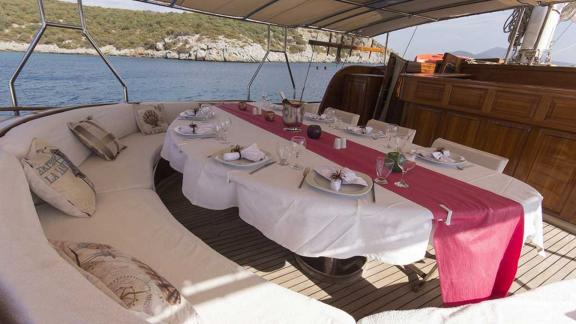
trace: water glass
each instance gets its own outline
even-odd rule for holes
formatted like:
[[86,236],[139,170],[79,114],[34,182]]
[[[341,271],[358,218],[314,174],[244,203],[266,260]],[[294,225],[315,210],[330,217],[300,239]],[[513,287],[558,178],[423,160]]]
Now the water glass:
[[284,166],[288,165],[289,164],[289,160],[292,153],[292,144],[290,143],[278,143],[276,148],[279,162],[279,165]]
[[231,127],[232,122],[230,118],[228,118],[223,121],[219,123],[216,125],[217,133],[219,133],[219,137],[222,143],[226,144],[230,144],[228,137],[229,131]]
[[294,154],[294,164],[290,166],[292,166],[292,168],[299,170],[303,169],[303,167],[298,163],[300,155],[301,155],[304,150],[306,146],[306,138],[302,136],[295,136],[291,138],[292,146]]
[[381,156],[377,158],[376,163],[376,173],[377,177],[374,180],[375,183],[380,184],[386,184],[388,183],[387,179],[393,170],[395,163],[393,160],[387,160],[385,156]]
[[409,184],[405,181],[405,174],[409,171],[415,168],[416,164],[415,160],[412,158],[408,158],[408,157],[400,163],[398,165],[402,171],[402,175],[400,180],[396,182],[395,183],[396,186],[402,188],[410,188]]

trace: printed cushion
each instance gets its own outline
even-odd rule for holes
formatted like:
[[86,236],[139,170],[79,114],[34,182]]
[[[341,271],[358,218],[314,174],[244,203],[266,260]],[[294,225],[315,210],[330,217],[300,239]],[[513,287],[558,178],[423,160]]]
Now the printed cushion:
[[139,129],[143,134],[148,135],[166,132],[168,125],[165,115],[164,107],[161,103],[157,105],[134,105],[135,115],[136,121]]
[[88,280],[110,297],[132,312],[149,321],[157,323],[199,323],[198,315],[192,305],[184,298],[174,286],[150,267],[137,259],[122,253],[107,245],[95,243],[79,243],[60,241],[50,241],[60,255],[84,274]]
[[72,216],[83,217],[88,217],[94,214],[96,203],[96,196],[92,182],[58,149],[38,139],[34,139],[26,157],[22,159],[23,167],[31,189],[37,196],[46,202],[65,213]]
[[126,146],[121,145],[114,135],[106,130],[97,123],[89,118],[76,123],[68,123],[69,128],[84,145],[101,158],[109,161],[115,159]]

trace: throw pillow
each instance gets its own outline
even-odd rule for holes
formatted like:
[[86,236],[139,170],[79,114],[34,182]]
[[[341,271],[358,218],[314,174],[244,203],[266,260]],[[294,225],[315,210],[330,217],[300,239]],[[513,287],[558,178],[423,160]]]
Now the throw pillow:
[[61,256],[76,267],[81,269],[89,281],[127,309],[148,320],[165,323],[198,323],[198,315],[192,305],[184,298],[174,286],[149,266],[135,258],[116,250],[109,245],[94,243],[80,243],[60,241],[50,241]]
[[115,160],[122,150],[126,148],[125,146],[121,145],[114,135],[106,130],[96,122],[88,118],[88,119],[73,123],[68,123],[69,128],[83,144],[98,156],[108,161]]
[[96,196],[92,182],[58,149],[38,139],[34,139],[26,157],[22,159],[23,167],[31,189],[37,196],[54,207],[71,216],[84,217],[88,217],[94,214],[96,202]]
[[139,129],[143,134],[148,135],[166,132],[168,125],[164,112],[164,107],[161,103],[157,105],[134,105],[135,116],[137,123]]

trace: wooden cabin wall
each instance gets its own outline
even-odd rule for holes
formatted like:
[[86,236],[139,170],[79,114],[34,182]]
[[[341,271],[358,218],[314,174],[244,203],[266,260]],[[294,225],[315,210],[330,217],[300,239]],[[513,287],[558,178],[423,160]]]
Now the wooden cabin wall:
[[[542,86],[480,81],[476,80],[489,77],[502,81],[513,68],[504,67],[502,72],[494,72],[496,68],[490,67],[489,71],[475,74],[469,79],[460,79],[403,75],[401,81],[400,98],[404,103],[405,114],[403,125],[417,130],[414,143],[428,147],[436,138],[440,137],[488,152],[507,157],[510,161],[504,172],[531,185],[544,196],[544,207],[547,212],[576,225],[576,91]],[[556,84],[554,80],[547,80],[548,76],[540,76],[525,82],[531,82],[538,79],[546,79],[546,84]],[[564,76],[564,81],[576,77],[576,69],[572,69],[572,76]],[[551,73],[565,74],[564,70],[558,71],[553,68]],[[536,72],[525,71],[526,75]]]
[[473,64],[463,63],[460,68],[461,73],[470,74],[471,79],[479,81],[500,82],[512,84],[519,84],[541,86],[576,90],[576,77],[575,68],[567,67],[534,66],[516,65],[486,64]]

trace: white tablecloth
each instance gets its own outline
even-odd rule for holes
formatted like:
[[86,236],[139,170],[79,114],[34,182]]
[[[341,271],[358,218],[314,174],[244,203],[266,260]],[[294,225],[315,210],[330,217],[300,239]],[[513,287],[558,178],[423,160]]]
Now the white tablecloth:
[[[183,192],[193,205],[216,210],[239,207],[240,218],[258,229],[267,237],[297,254],[311,257],[324,256],[338,258],[346,258],[362,255],[388,263],[402,265],[415,262],[423,258],[432,232],[432,213],[427,209],[377,185],[375,186],[377,203],[373,203],[370,196],[359,199],[346,198],[325,193],[304,185],[301,189],[297,188],[303,172],[275,164],[250,175],[248,171],[225,166],[207,156],[230,145],[220,143],[215,139],[186,139],[173,132],[174,126],[190,123],[184,120],[175,120],[169,127],[161,155],[168,160],[173,168],[183,174]],[[419,165],[490,191],[518,202],[524,207],[525,215],[524,240],[543,248],[542,209],[542,197],[535,189],[513,178],[479,166],[474,166],[461,170],[434,165],[418,161]],[[215,120],[230,118],[232,122],[230,137],[232,143],[245,146],[256,142],[261,149],[274,153],[277,145],[286,140],[217,108]],[[323,130],[384,152],[388,151],[382,140],[354,136],[339,130],[330,129],[326,124]],[[335,163],[307,150],[299,160],[305,166],[335,165]],[[409,172],[406,179],[410,182]]]

